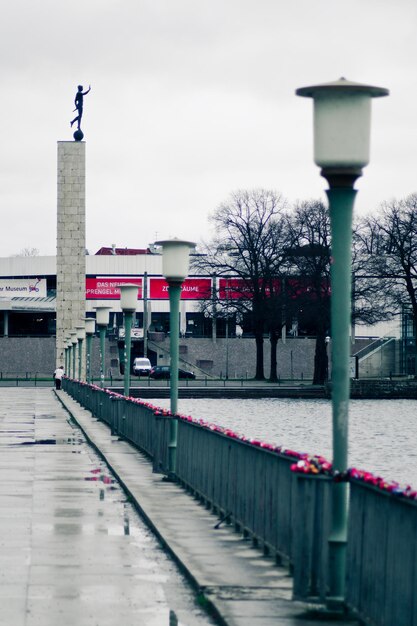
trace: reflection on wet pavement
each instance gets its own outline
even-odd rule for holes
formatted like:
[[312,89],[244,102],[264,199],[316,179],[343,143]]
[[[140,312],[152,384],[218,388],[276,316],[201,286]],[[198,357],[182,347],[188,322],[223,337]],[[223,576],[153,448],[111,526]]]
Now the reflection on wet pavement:
[[121,623],[125,626],[202,626],[214,623],[196,604],[193,594],[174,564],[169,560],[151,533],[140,519],[106,466],[86,443],[80,431],[68,421],[68,415],[55,398],[51,389],[0,388],[0,625],[15,626],[94,626],[108,626]]

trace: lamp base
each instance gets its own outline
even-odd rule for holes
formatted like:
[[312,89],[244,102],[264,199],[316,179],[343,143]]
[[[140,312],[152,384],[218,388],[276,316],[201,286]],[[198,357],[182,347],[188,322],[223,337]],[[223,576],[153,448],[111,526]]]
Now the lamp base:
[[354,615],[348,609],[341,599],[329,599],[326,600],[326,606],[318,606],[307,611],[306,617],[314,621],[319,620],[323,622],[328,621],[336,622],[340,621],[344,623],[355,619]]
[[362,176],[362,169],[358,168],[323,168],[321,171],[321,175],[326,179],[329,184],[330,188],[342,187],[345,188],[353,188],[355,182],[358,178]]
[[178,483],[178,479],[175,473],[170,471],[167,475],[163,476],[162,479],[163,482]]

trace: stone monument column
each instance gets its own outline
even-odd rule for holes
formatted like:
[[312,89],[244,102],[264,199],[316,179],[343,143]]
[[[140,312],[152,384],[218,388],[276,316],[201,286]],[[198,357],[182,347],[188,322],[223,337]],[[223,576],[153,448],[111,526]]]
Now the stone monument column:
[[86,272],[85,255],[86,248],[85,219],[85,141],[58,141],[58,168],[57,175],[58,189],[57,212],[57,285],[56,308],[56,366],[64,365],[64,358],[65,338],[76,326],[84,324],[85,312],[85,276]]

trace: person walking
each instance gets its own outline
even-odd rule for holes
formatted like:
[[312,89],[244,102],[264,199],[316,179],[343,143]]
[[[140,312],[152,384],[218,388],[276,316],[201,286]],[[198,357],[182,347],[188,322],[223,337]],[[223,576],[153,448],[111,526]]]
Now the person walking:
[[53,376],[55,381],[55,386],[56,390],[60,390],[61,386],[62,378],[64,374],[64,368],[61,364],[54,372]]

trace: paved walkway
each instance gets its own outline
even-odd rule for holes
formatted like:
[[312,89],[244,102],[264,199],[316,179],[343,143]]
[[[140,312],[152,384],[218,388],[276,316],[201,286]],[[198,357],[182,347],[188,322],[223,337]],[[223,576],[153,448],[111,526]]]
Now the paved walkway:
[[[174,484],[162,480],[161,475],[152,473],[151,463],[127,443],[111,436],[108,427],[97,420],[64,392],[58,392],[60,399],[80,425],[90,442],[98,448],[145,518],[166,547],[175,557],[194,584],[210,602],[223,623],[229,626],[312,626],[329,625],[329,620],[321,620],[315,610],[305,604],[292,601],[292,581],[286,568],[276,566],[274,561],[252,547],[251,543],[226,525],[216,529],[218,519],[182,489]],[[356,620],[340,622],[338,624],[357,624]]]
[[0,626],[9,626],[173,626],[177,624],[207,626],[214,623],[194,601],[195,595],[132,506],[106,465],[88,444],[78,427],[70,423],[68,413],[62,406],[51,389],[0,389]]
[[116,475],[139,510],[194,584],[210,602],[220,622],[229,626],[318,626],[330,623],[307,611],[306,605],[291,601],[292,583],[287,571],[251,547],[250,543],[225,525],[215,530],[217,519],[176,485],[162,481],[160,475],[153,474],[150,462],[125,442],[111,436],[108,428],[93,418],[64,392],[57,392],[59,399],[79,425],[90,442],[100,450],[107,466],[85,442],[79,430],[68,422],[68,414],[50,389],[0,389],[0,396],[0,538],[0,625],[15,626],[117,626],[161,626],[201,626],[213,623],[194,603],[187,585],[139,519],[114,479]]

